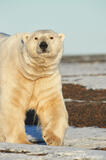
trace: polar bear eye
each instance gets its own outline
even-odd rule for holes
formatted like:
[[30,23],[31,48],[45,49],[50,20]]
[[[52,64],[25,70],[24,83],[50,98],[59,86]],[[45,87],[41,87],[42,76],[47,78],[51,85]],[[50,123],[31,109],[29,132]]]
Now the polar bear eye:
[[54,39],[55,38],[51,36],[50,39]]
[[38,40],[37,36],[36,38],[35,36],[35,40]]

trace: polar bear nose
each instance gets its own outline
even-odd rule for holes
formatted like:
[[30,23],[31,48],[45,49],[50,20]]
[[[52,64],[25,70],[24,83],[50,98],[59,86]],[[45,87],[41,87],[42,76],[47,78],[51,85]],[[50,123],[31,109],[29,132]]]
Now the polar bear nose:
[[48,46],[48,44],[44,41],[42,41],[39,46],[42,50],[45,50]]

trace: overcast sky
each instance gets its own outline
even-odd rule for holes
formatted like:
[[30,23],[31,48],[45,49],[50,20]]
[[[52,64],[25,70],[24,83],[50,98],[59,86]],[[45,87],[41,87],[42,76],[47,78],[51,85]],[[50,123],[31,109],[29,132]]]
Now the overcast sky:
[[35,30],[44,29],[51,29],[59,33],[61,32],[65,34],[66,38],[65,39],[65,54],[97,54],[106,53],[106,0],[0,0],[0,32],[4,32],[6,33],[13,34],[17,32],[31,32]]

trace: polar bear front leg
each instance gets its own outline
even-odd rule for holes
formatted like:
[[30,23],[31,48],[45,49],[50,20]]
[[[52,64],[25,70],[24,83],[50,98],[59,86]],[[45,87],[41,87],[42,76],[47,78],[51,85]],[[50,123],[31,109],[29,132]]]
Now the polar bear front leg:
[[5,112],[4,110],[3,113],[0,113],[0,119],[1,119],[0,123],[1,127],[3,124],[3,133],[5,137],[5,142],[14,143],[29,144],[31,143],[28,141],[25,133],[24,120],[25,115],[22,115],[22,112],[17,108],[11,106],[10,108],[8,103],[7,111]]
[[62,145],[63,140],[65,131],[68,125],[68,115],[64,104],[62,95],[54,94],[56,95],[51,98],[46,102],[45,102],[43,106],[39,107],[40,108],[38,114],[39,117],[41,122],[42,128],[42,134],[45,141],[47,145]]
[[[11,95],[9,91],[8,90],[8,94],[6,94],[7,93],[3,91],[1,96],[2,98],[0,100],[1,100],[0,107],[0,127],[2,134],[5,138],[5,142],[13,143],[17,143],[28,144],[30,143],[27,139],[25,132],[25,126],[24,122],[25,118],[25,112],[22,106],[19,102],[19,98],[15,96],[17,95],[15,94]],[[5,94],[3,94],[4,92]],[[16,100],[17,98],[17,102]]]
[[18,143],[27,144],[31,143],[27,140],[27,137],[25,133],[25,123],[24,125],[25,116],[27,108],[27,105],[29,101],[30,97],[30,92],[32,84],[30,81],[25,79],[21,74],[16,71],[18,70],[14,70],[14,67],[12,67],[8,72],[5,70],[2,71],[3,74],[3,72],[6,73],[1,76],[2,79],[0,85],[1,92],[0,93],[0,131],[2,130],[3,133],[1,134],[5,136],[5,142],[14,143]]

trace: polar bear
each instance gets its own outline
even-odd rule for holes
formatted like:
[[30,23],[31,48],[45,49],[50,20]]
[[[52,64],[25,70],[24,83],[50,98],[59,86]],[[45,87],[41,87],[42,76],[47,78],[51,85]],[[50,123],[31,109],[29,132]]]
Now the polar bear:
[[63,140],[65,131],[68,125],[68,116],[65,105],[63,99],[62,92],[61,77],[58,69],[58,65],[62,56],[63,48],[64,35],[60,33],[60,34],[50,30],[41,30],[31,33],[18,33],[11,36],[0,32],[0,140],[1,142],[20,143],[31,144],[27,139],[25,132],[25,128],[24,123],[26,111],[30,109],[35,109],[40,121],[42,128],[42,135],[47,145],[62,145]]

